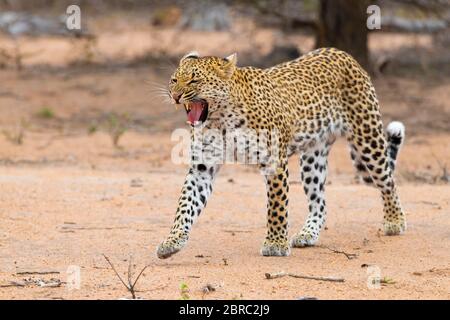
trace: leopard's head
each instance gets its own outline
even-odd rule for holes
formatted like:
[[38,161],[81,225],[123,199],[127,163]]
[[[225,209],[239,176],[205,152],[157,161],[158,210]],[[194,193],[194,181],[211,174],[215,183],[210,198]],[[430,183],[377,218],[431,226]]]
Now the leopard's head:
[[169,92],[174,104],[183,104],[187,114],[187,121],[193,126],[205,122],[208,118],[208,114],[213,113],[220,103],[228,100],[230,89],[230,80],[236,69],[237,56],[233,54],[225,58],[213,57],[209,56],[200,58],[197,52],[190,52],[181,59],[178,67],[171,77],[169,85]]

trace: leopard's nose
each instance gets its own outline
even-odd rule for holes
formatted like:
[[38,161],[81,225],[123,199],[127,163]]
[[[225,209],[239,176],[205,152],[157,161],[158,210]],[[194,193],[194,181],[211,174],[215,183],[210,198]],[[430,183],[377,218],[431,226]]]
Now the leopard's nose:
[[172,92],[172,97],[176,103],[177,104],[181,103],[179,101],[182,95],[181,93]]

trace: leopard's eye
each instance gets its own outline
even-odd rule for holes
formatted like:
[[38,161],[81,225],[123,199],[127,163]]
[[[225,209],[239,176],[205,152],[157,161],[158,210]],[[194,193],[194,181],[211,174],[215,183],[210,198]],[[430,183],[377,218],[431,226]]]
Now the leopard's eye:
[[193,79],[189,81],[188,84],[192,84],[197,83],[200,81],[197,79]]
[[177,83],[177,79],[175,78],[171,78],[171,83]]

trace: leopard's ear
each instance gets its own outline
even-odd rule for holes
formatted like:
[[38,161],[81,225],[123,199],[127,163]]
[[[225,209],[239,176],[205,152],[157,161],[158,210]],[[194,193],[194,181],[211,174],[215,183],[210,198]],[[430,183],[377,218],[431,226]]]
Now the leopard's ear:
[[228,78],[230,78],[233,74],[236,68],[237,62],[237,55],[238,54],[234,53],[228,56],[229,57],[224,58],[225,62],[224,66],[223,64],[223,69],[224,75]]
[[235,67],[237,63],[237,53],[234,53],[225,58],[225,60],[229,63],[233,64]]
[[192,51],[190,52],[185,55],[180,59],[180,63],[186,59],[192,58],[196,59],[199,58],[199,53],[196,51]]

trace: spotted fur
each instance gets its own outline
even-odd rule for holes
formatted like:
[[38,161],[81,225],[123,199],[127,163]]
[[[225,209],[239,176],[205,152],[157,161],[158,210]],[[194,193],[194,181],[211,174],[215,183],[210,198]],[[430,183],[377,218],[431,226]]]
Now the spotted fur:
[[[375,89],[368,75],[349,54],[333,48],[323,48],[311,52],[297,59],[266,69],[247,67],[241,68],[236,66],[236,54],[224,59],[216,57],[200,57],[196,54],[188,54],[181,61],[172,78],[169,88],[172,97],[177,97],[176,102],[183,103],[200,98],[208,102],[209,110],[208,118],[200,126],[202,130],[214,128],[224,133],[238,129],[247,128],[258,131],[266,130],[279,132],[275,142],[281,148],[275,163],[275,171],[265,176],[267,195],[267,233],[261,252],[264,256],[287,256],[291,247],[311,246],[316,243],[326,218],[325,186],[327,171],[327,157],[331,147],[337,136],[344,135],[348,141],[355,166],[364,180],[380,190],[384,206],[384,230],[387,235],[396,235],[406,230],[406,220],[397,194],[394,178],[395,160],[404,137],[404,126],[397,121],[389,126],[385,137]],[[199,164],[190,166],[180,197],[174,223],[168,238],[158,247],[157,253],[160,258],[167,258],[181,249],[187,242],[192,225],[203,209],[212,190],[213,183],[221,164]],[[289,156],[300,152],[301,178],[309,207],[309,213],[303,228],[288,242],[288,195],[289,189],[287,160]],[[268,164],[261,161],[258,166],[263,170]]]

